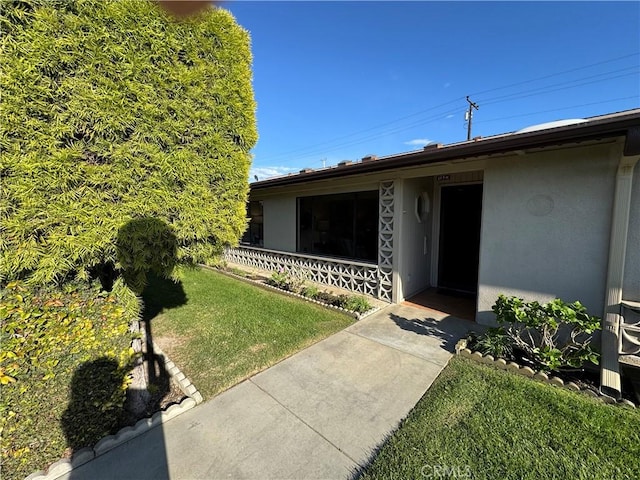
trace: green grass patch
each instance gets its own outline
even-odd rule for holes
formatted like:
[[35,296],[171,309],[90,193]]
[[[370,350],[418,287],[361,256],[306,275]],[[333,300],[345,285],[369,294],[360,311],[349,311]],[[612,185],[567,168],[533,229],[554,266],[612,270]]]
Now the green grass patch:
[[272,365],[299,350],[348,326],[353,320],[347,315],[254,286],[210,270],[198,269],[186,271],[180,284],[153,278],[143,296],[146,307],[145,317],[149,318],[153,337],[196,386],[205,398],[209,398],[253,374]]
[[602,403],[583,395],[546,385],[461,358],[455,357],[395,433],[388,439],[375,459],[362,475],[363,479],[396,479],[447,478],[520,480],[525,479],[640,479],[640,411]]

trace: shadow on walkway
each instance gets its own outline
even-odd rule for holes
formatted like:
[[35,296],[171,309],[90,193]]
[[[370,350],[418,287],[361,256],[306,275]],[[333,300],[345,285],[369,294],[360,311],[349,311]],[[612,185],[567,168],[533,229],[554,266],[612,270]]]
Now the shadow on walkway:
[[441,319],[436,319],[431,317],[421,318],[413,318],[409,319],[391,312],[390,317],[395,324],[403,330],[418,334],[437,338],[442,341],[441,347],[451,353],[455,353],[455,345],[459,339],[465,335],[471,330],[478,331],[482,331],[485,327],[476,323],[449,315]]

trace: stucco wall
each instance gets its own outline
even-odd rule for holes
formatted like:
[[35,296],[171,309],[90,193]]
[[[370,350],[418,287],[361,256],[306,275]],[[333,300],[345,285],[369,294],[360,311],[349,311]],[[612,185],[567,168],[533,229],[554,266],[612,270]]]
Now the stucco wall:
[[263,200],[264,236],[264,248],[289,252],[296,252],[296,217],[297,213],[296,204],[296,197],[288,196],[280,198],[274,197]]
[[[431,227],[433,215],[433,185],[432,178],[418,178],[404,181],[403,198],[402,203],[403,207],[400,237],[402,241],[402,247],[400,251],[400,257],[399,268],[402,297],[407,298],[429,286],[432,241],[431,236]],[[420,224],[414,212],[416,196],[425,191],[429,194],[430,204],[429,212]]]
[[560,150],[509,157],[491,162],[485,170],[479,280],[478,323],[491,324],[495,318],[490,309],[499,294],[517,295],[529,300],[547,301],[557,296],[567,301],[579,300],[595,315],[601,316],[604,301],[610,231],[610,222],[617,162],[610,153],[612,147],[604,145]]
[[625,269],[623,289],[623,299],[635,301],[640,301],[640,162],[635,165],[634,172],[631,203],[629,228],[626,255]]

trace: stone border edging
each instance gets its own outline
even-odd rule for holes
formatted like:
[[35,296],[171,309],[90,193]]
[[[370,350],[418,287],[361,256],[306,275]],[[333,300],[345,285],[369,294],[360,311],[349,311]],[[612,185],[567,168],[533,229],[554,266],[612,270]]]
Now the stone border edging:
[[346,314],[357,320],[361,320],[380,310],[380,307],[375,306],[363,313],[359,313],[319,301],[293,292],[287,291],[261,281],[255,280],[245,277],[214,267],[205,265],[201,265],[201,267],[218,272],[231,278],[238,279],[265,289],[274,291],[307,301],[307,302],[317,304],[329,309],[332,309]]
[[[93,447],[85,447],[74,453],[71,459],[67,458],[60,459],[49,466],[46,472],[41,470],[32,473],[24,480],[54,480],[80,466],[124,443],[158,426],[203,402],[203,398],[201,394],[186,376],[178,368],[159,347],[156,343],[152,342],[154,353],[163,357],[165,370],[176,383],[186,397],[178,404],[174,403],[148,417],[143,418],[137,421],[134,426],[125,426],[115,434],[101,438]],[[142,332],[142,338],[132,340],[132,347],[136,352],[140,351],[141,343],[146,341],[144,330],[137,329]]]
[[512,372],[550,385],[564,388],[569,390],[583,393],[604,403],[610,404],[614,404],[636,408],[636,404],[626,399],[621,399],[617,401],[615,398],[605,395],[600,392],[596,392],[590,389],[581,389],[575,382],[569,382],[565,383],[561,378],[555,376],[551,376],[544,372],[540,371],[536,371],[527,366],[521,366],[517,363],[500,358],[495,359],[492,355],[484,355],[480,352],[467,348],[468,340],[463,338],[457,342],[455,348],[456,354],[471,359],[480,363],[493,366],[499,369]]
[[168,412],[172,407],[180,405],[185,401],[189,399],[194,400],[195,404],[194,406],[203,402],[203,398],[201,394],[193,384],[191,381],[169,358],[160,348],[155,342],[152,342],[154,353],[157,355],[161,355],[164,359],[164,366],[165,370],[176,383],[187,398],[178,404],[174,404],[167,407],[166,412]]

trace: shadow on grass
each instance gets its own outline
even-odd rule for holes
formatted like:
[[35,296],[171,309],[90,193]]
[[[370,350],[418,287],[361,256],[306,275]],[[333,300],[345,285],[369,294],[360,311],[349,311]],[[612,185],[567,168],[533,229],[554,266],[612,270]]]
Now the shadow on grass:
[[147,284],[142,293],[143,306],[142,319],[145,323],[153,319],[164,310],[178,307],[187,304],[187,296],[185,291],[181,282],[174,282],[173,280],[161,277],[151,272],[147,274]]
[[147,391],[137,392],[140,399],[135,401],[136,391],[131,394],[133,404],[138,402],[139,406],[133,408],[139,412],[143,405],[147,416],[159,410],[164,399],[170,392],[170,375],[165,368],[165,357],[154,349],[153,319],[164,310],[178,307],[187,303],[187,297],[181,282],[176,282],[149,272],[147,276],[147,283],[142,293],[143,305],[141,325],[145,332],[146,343],[143,354],[146,378]]
[[187,297],[181,282],[177,282],[160,276],[152,272],[148,272],[146,285],[142,293],[143,306],[142,315],[142,326],[145,331],[147,342],[144,354],[144,359],[146,367],[147,381],[150,388],[149,394],[145,399],[148,414],[158,410],[165,395],[169,393],[170,387],[170,376],[164,367],[166,358],[154,351],[152,326],[154,318],[167,309],[175,308],[187,304]]

